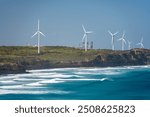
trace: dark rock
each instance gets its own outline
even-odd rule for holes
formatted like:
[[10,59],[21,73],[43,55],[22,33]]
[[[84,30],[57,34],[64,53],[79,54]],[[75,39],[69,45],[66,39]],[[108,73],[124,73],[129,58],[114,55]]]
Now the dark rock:
[[144,49],[133,49],[129,51],[127,51],[117,52],[113,54],[112,53],[104,55],[98,55],[95,59],[91,61],[91,65],[100,67],[117,66],[121,66],[136,65],[145,65],[150,64],[150,50]]

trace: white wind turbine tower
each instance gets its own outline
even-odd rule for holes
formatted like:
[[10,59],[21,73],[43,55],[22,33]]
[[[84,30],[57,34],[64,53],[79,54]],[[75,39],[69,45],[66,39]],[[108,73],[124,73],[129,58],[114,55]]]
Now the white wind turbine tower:
[[127,39],[128,43],[128,48],[130,51],[131,47],[131,43],[133,42],[131,42],[128,40]]
[[121,38],[120,37],[119,41],[122,41],[122,50],[124,50],[124,46],[126,43],[125,38],[124,40],[125,33],[123,31],[123,34]]
[[84,25],[82,25],[82,26],[84,33],[82,40],[83,43],[84,41],[85,51],[87,51],[87,44],[88,36],[87,35],[94,32],[90,31],[86,31]]
[[141,48],[144,48],[143,41],[143,36],[140,42],[141,43],[136,44],[139,45],[140,45]]
[[112,48],[113,51],[115,49],[114,44],[114,38],[117,33],[118,35],[118,32],[114,33],[113,33],[109,31],[108,30],[109,34],[113,37],[112,38],[111,42]]
[[38,55],[40,52],[40,35],[46,36],[41,32],[40,32],[39,28],[40,30],[40,21],[38,19],[38,28],[36,32],[35,32],[33,36],[32,34],[32,39],[36,34],[38,37]]

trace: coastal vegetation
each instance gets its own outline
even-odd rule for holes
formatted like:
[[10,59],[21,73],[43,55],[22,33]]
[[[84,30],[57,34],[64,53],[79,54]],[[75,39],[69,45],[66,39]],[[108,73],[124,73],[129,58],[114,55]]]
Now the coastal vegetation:
[[103,67],[114,66],[135,65],[141,65],[150,64],[150,50],[146,49],[135,49],[123,51],[116,50],[116,51],[111,50],[107,49],[93,49],[89,50],[86,52],[82,49],[70,47],[58,46],[45,46],[41,47],[41,51],[39,55],[37,52],[37,47],[27,46],[0,46],[0,74],[7,73],[12,73],[25,72],[25,70],[30,69],[41,69],[46,68],[67,67]]

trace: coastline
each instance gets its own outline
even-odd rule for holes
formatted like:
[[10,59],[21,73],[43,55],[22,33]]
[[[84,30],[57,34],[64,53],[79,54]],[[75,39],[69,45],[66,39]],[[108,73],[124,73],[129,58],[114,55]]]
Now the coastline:
[[123,51],[102,50],[89,50],[87,53],[80,49],[73,48],[69,47],[43,47],[43,52],[39,55],[36,54],[32,52],[28,53],[27,54],[28,49],[29,51],[33,50],[35,53],[36,49],[37,48],[27,47],[2,47],[1,45],[0,50],[0,61],[1,59],[0,66],[0,75],[7,74],[27,73],[27,70],[47,69],[58,68],[70,68],[85,67],[89,68],[90,67],[100,67],[102,68],[107,67],[128,66],[149,65],[150,65],[150,50],[148,49],[134,49]]

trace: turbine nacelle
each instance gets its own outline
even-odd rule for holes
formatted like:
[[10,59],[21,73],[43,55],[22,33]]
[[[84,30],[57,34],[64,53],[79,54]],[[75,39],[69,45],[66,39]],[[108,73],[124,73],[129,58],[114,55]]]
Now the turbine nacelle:
[[125,42],[123,43],[126,44],[126,40],[123,38],[121,38],[117,40],[121,41]]
[[82,26],[83,30],[85,34],[89,34],[94,32],[92,31],[86,31],[86,30],[83,24]]
[[33,37],[30,38],[32,38],[36,35],[40,34],[45,37],[46,37],[42,32],[38,31],[34,33],[35,34],[31,36]]
[[108,30],[108,33],[113,37],[119,33],[120,32],[117,32],[113,33]]

